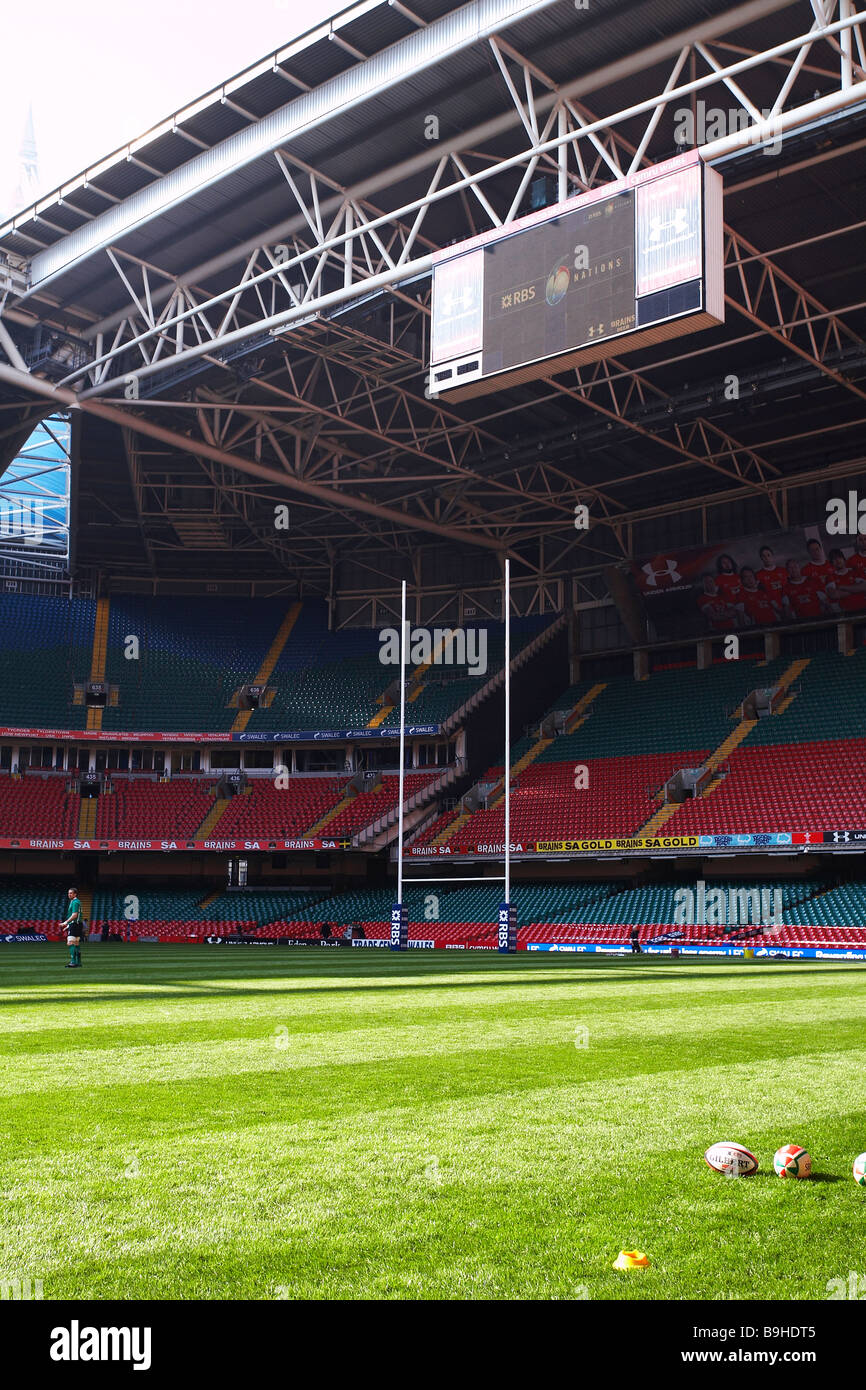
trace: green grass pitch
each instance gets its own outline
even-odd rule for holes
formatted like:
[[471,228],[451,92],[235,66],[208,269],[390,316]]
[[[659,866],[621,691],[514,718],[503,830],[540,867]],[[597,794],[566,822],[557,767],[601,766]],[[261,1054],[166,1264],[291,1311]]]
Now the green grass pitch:
[[[866,1271],[862,1246],[866,1193],[851,1178],[852,1159],[866,1148],[863,1060],[866,971],[856,965],[445,953],[260,949],[96,946],[85,950],[85,970],[66,973],[64,947],[0,947],[1,1145],[0,1278],[42,1279],[44,1299],[164,1298],[827,1299],[829,1281]],[[742,1142],[759,1154],[761,1172],[735,1181],[710,1172],[701,1155],[719,1138]],[[815,1178],[782,1182],[771,1171],[776,1147],[798,1141],[813,1153]],[[650,1269],[622,1274],[610,1268],[621,1247],[647,1251]]]

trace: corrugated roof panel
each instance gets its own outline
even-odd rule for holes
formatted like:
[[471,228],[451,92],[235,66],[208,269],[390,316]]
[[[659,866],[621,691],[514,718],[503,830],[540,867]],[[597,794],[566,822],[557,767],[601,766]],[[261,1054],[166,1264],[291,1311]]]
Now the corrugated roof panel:
[[310,87],[314,88],[356,65],[360,60],[335,42],[323,41],[297,57],[287,59],[282,65],[290,73],[298,77]]
[[113,241],[129,232],[132,226],[158,216],[161,210],[193,195],[206,184],[221,180],[237,167],[273,147],[276,142],[291,139],[294,132],[329,119],[344,106],[358,107],[369,102],[382,87],[399,81],[403,76],[444,60],[470,41],[472,36],[495,28],[503,12],[507,13],[508,0],[474,0],[473,4],[446,16],[435,30],[422,30],[366,64],[355,65],[320,89],[305,95],[256,124],[242,129],[211,150],[205,151],[173,174],[141,192],[139,196],[107,212],[84,234],[64,240],[63,249],[41,253],[34,263],[33,272],[37,283],[64,271],[75,260],[104,244],[106,237]]
[[[559,81],[622,52],[622,19],[627,13],[630,41],[634,46],[713,11],[704,0],[646,0],[636,5],[633,0],[593,0],[591,11],[575,11],[572,0],[563,0],[547,11],[519,19],[507,29],[508,36],[531,55],[539,48],[550,47],[551,72]],[[334,18],[340,32],[350,36],[363,51],[378,52],[413,26],[391,6],[383,3],[349,9]],[[325,37],[328,26],[320,26],[296,45],[290,67],[312,87],[355,66],[353,58]],[[242,83],[236,90],[256,99],[251,104],[256,113],[266,115],[292,99],[293,87],[258,64],[253,66],[248,91]],[[189,105],[199,111],[181,122],[209,145],[237,129],[214,94]],[[176,169],[195,152],[180,136],[172,136],[169,121],[164,132],[138,143],[140,157],[162,169]],[[431,0],[410,8],[429,22],[447,15],[453,19],[460,11],[445,0]],[[116,196],[124,196],[123,183],[110,169],[99,176],[103,187]],[[454,121],[469,123],[473,116],[471,88],[466,88],[464,109],[453,113]],[[449,60],[450,78],[457,72],[468,82],[474,70],[463,67],[456,57]],[[410,93],[416,87],[415,77],[402,83]],[[394,148],[399,150],[400,132],[394,131]],[[388,155],[388,143],[382,136],[382,154]],[[430,88],[424,84],[417,88],[419,97]],[[392,108],[387,96],[383,102],[384,111]]]
[[194,136],[209,146],[213,146],[248,128],[250,124],[249,120],[233,108],[228,99],[225,104],[219,103],[209,108],[190,121],[185,123],[185,128]]
[[[354,21],[351,21],[339,30],[340,36],[366,54],[380,51],[419,28],[408,17],[389,4],[385,4]],[[406,8],[413,9],[410,2]]]
[[[347,186],[429,148],[422,129],[425,112],[439,114],[442,137],[460,133],[512,107],[489,47],[483,42],[454,54],[430,69],[413,72],[355,108],[349,108],[287,140],[285,149]],[[295,211],[294,201],[271,153],[267,153],[188,196],[185,201],[122,236],[124,248],[149,260],[157,247],[160,262],[177,273],[228,246],[257,234]],[[561,84],[623,56],[622,29],[627,21],[630,47],[634,49],[716,12],[709,0],[594,0],[590,10],[576,11],[572,0],[564,0],[508,27],[505,36]],[[334,72],[349,85],[357,66],[353,58],[334,43],[319,39],[296,54],[292,67],[309,73]],[[187,125],[209,143],[229,133],[241,137],[251,129],[229,105],[203,105]],[[86,265],[65,273],[63,299],[73,303],[82,292],[102,313],[118,290],[110,277],[102,278]],[[293,100],[293,87],[271,71],[257,73],[236,95],[247,106],[252,94],[265,117]],[[169,131],[140,150],[142,158],[170,171],[197,158],[195,146]],[[412,26],[392,8],[382,5],[351,21],[342,32],[382,43],[397,18],[405,31]],[[123,160],[101,173],[99,183],[116,197],[127,197],[152,183],[150,174]],[[604,101],[613,109],[659,90],[648,71],[595,93],[595,108]],[[2,244],[29,254],[35,249],[25,234],[30,230],[48,245],[60,237],[40,223],[4,238]],[[768,39],[799,26],[789,10],[761,22]],[[455,21],[459,11],[441,2],[409,6],[424,17],[445,14]],[[83,211],[102,212],[106,202],[81,188],[72,196]],[[524,143],[517,125],[486,150],[508,151]],[[372,199],[392,207],[406,192],[393,187]],[[424,232],[434,236],[438,213],[431,212]],[[45,210],[48,220],[61,223],[56,206]],[[624,133],[635,133],[638,125],[621,127]],[[427,173],[412,183],[420,190]]]

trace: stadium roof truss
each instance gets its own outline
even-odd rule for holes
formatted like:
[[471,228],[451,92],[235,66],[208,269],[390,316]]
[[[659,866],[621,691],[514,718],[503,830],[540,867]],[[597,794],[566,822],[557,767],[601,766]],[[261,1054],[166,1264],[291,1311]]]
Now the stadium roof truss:
[[[866,11],[850,0],[752,0],[719,14],[701,0],[533,0],[477,0],[465,5],[365,0],[227,83],[0,227],[0,448],[9,458],[35,415],[71,407],[82,419],[81,507],[91,523],[81,555],[157,579],[199,563],[206,574],[269,572],[326,592],[343,557],[368,568],[373,589],[433,545],[487,552],[487,571],[512,554],[527,609],[598,595],[591,576],[648,546],[655,524],[680,516],[680,537],[705,538],[714,508],[784,526],[793,494],[866,471],[856,432],[866,417],[863,275],[866,162]],[[551,204],[692,148],[725,176],[725,326],[455,405],[426,395],[432,255],[441,248],[515,221],[536,196]],[[591,531],[573,529],[575,502],[590,506]],[[275,509],[289,503],[289,530],[274,529]],[[728,400],[722,383],[736,374],[741,398]]]

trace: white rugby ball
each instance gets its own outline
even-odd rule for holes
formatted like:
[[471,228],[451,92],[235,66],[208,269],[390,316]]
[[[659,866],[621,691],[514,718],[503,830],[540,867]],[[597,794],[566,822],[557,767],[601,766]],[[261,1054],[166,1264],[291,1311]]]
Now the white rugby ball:
[[713,1144],[705,1153],[705,1161],[715,1171],[734,1177],[749,1176],[757,1172],[759,1165],[757,1157],[749,1150],[740,1144],[726,1141],[720,1141]]

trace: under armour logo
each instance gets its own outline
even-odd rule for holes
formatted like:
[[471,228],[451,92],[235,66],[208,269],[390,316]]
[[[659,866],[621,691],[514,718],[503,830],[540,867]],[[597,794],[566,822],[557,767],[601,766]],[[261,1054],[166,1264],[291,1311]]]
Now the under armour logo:
[[689,225],[687,214],[685,208],[679,207],[674,209],[672,218],[666,221],[657,215],[650,219],[650,228],[649,239],[653,242],[659,241],[663,231],[672,231],[676,235],[681,235],[688,231]]
[[841,842],[848,842],[849,838],[849,832],[834,832],[833,836],[834,842],[838,843]]
[[678,569],[677,560],[668,557],[664,561],[664,568],[656,568],[654,562],[648,562],[641,568],[647,577],[646,581],[647,587],[658,587],[660,579],[672,585],[682,581],[682,576]]

